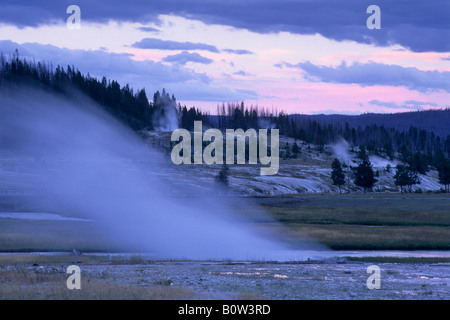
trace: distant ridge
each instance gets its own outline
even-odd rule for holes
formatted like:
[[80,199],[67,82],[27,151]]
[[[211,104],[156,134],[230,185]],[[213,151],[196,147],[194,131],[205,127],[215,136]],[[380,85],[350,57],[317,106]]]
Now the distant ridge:
[[359,126],[363,127],[374,124],[388,128],[395,128],[401,131],[408,131],[411,126],[429,131],[442,138],[444,138],[450,135],[450,108],[445,109],[414,111],[388,114],[372,113],[367,113],[359,115],[345,115],[335,114],[327,115],[323,114],[315,115],[293,115],[293,117],[306,117],[316,121],[321,124],[334,124],[339,123],[343,124],[347,122],[351,128],[356,128]]

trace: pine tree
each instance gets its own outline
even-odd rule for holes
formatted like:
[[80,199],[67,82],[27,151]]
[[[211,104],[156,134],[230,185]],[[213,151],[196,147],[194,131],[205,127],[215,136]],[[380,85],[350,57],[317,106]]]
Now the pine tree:
[[342,169],[342,167],[340,162],[336,157],[332,163],[332,171],[331,176],[333,183],[333,185],[338,186],[340,193],[342,193],[341,187],[345,184],[345,175]]
[[444,185],[444,188],[445,192],[450,192],[450,159],[445,159],[438,165],[439,181],[440,183]]
[[394,150],[392,144],[390,140],[389,140],[384,144],[383,149],[384,151],[389,158],[390,159],[392,160],[394,157]]
[[377,180],[374,176],[374,172],[372,168],[372,164],[369,159],[367,155],[360,162],[358,166],[355,171],[355,178],[354,183],[358,186],[363,187],[365,193],[366,192],[372,189],[374,184]]
[[369,159],[366,148],[364,145],[361,145],[359,148],[358,157],[361,161],[365,160],[369,161]]
[[385,171],[389,173],[390,173],[391,167],[392,166],[388,163],[386,166],[386,167]]
[[408,186],[408,191],[411,192],[412,190],[412,185],[416,184],[420,184],[420,180],[419,180],[417,171],[413,170],[411,167],[402,165],[397,165],[396,170],[397,170],[395,175],[394,176],[395,181],[395,185],[400,186],[402,194],[403,192],[403,187]]
[[300,148],[298,146],[296,141],[295,141],[292,146],[292,153],[294,158],[297,158],[299,153],[300,153]]
[[290,147],[288,142],[286,142],[285,153],[285,159],[290,159],[292,156],[291,151],[291,147]]
[[409,167],[410,165],[411,169],[419,173],[424,174],[428,171],[428,161],[426,155],[419,152],[417,152],[412,156],[410,158]]

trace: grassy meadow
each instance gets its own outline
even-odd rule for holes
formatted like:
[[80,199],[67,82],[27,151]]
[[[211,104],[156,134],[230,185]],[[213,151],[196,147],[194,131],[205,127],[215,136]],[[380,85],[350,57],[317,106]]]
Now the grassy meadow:
[[291,205],[277,206],[275,201],[270,205],[264,205],[265,210],[276,220],[282,223],[284,232],[295,239],[301,235],[305,235],[335,250],[430,250],[436,249],[445,250],[450,249],[450,196],[445,194],[409,194],[387,193],[368,193],[366,194],[325,194],[297,195],[300,199]]
[[[450,250],[450,194],[426,194],[368,193],[364,194],[306,194],[252,198],[268,215],[269,219],[260,215],[261,211],[249,209],[240,202],[238,209],[243,215],[247,214],[256,226],[269,230],[284,239],[289,239],[293,244],[306,236],[335,250]],[[0,252],[70,251],[74,248],[83,251],[100,252],[121,250],[104,228],[91,221],[48,221],[9,219],[0,219]]]
[[75,221],[28,220],[16,219],[0,219],[0,252],[26,252],[49,251],[55,252],[62,251],[67,251],[71,252],[75,248],[80,251],[96,251],[101,252],[115,249],[114,242],[100,226],[93,222]]

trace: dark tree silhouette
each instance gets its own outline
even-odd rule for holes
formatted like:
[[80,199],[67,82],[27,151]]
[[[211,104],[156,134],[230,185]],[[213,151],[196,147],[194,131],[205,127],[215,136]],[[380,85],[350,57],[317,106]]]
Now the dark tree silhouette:
[[444,188],[445,192],[450,192],[450,159],[446,159],[442,161],[442,162],[438,167],[439,179],[440,183],[444,185]]
[[362,147],[359,153],[360,161],[358,165],[355,170],[355,178],[354,183],[358,186],[363,188],[364,192],[371,191],[376,181],[374,172],[372,168],[372,164],[369,159],[364,147]]
[[420,184],[420,180],[419,180],[417,171],[414,170],[408,166],[400,165],[400,164],[396,166],[396,174],[394,175],[395,185],[400,186],[402,194],[403,192],[403,187],[407,186],[408,187],[408,191],[411,192],[412,190],[412,185],[416,184]]
[[292,146],[292,154],[294,158],[297,158],[300,153],[300,149],[297,143],[297,141],[295,141]]
[[345,184],[345,175],[342,169],[342,166],[340,162],[337,158],[335,158],[332,163],[332,171],[331,176],[333,183],[333,185],[337,186],[339,188],[339,192],[342,193],[341,187]]

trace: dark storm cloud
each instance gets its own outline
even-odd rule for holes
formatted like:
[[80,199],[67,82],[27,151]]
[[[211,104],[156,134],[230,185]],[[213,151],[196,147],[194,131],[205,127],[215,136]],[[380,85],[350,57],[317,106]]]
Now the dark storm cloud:
[[[421,0],[379,0],[375,3],[371,0],[342,0],[338,1],[328,0],[231,0],[227,1],[179,0],[150,1],[144,0],[77,0],[76,4],[82,9],[82,19],[89,21],[104,21],[111,20],[143,22],[158,22],[159,14],[172,14],[188,18],[197,19],[209,24],[221,24],[249,30],[260,33],[268,33],[284,31],[301,34],[320,34],[328,38],[341,41],[348,40],[379,45],[399,44],[418,52],[431,51],[446,52],[450,51],[450,11],[450,1],[446,0],[425,1]],[[74,1],[26,0],[2,0],[0,15],[0,22],[12,23],[21,26],[35,25],[55,21],[64,21],[68,18],[65,9]],[[369,30],[366,26],[366,21],[369,16],[365,11],[370,4],[377,4],[381,9],[381,30]]]
[[277,67],[285,67],[304,70],[304,76],[307,80],[319,82],[334,83],[357,84],[361,86],[373,86],[377,85],[398,86],[402,86],[412,90],[416,90],[421,92],[443,90],[450,93],[450,72],[445,71],[441,72],[436,70],[432,71],[424,71],[411,67],[404,67],[397,65],[389,65],[372,62],[364,63],[355,63],[348,65],[344,62],[340,65],[336,67],[322,66],[315,65],[310,62],[303,62],[294,65],[288,63],[278,64]]

